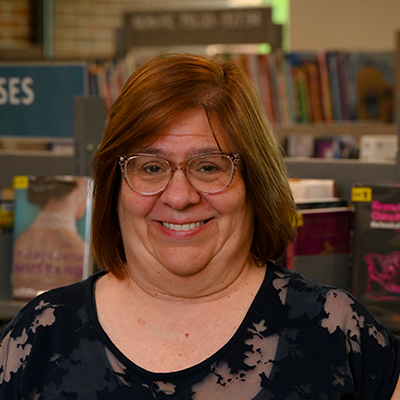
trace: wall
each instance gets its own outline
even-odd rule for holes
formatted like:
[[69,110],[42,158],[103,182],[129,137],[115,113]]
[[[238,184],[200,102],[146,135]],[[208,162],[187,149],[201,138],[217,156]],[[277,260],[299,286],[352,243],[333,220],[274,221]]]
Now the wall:
[[[290,0],[290,17],[291,21],[289,39],[291,50],[302,50],[327,48],[379,50],[391,50],[395,48],[394,31],[400,27],[400,0]],[[123,13],[127,11],[152,8],[161,8],[216,7],[231,4],[239,5],[238,0],[94,0],[53,0],[54,8],[54,54],[56,58],[95,58],[112,57],[115,51],[115,29],[121,26]],[[35,49],[31,41],[33,25],[32,20],[32,0],[0,0],[0,58],[5,49],[15,51],[19,49],[27,57],[31,56]]]
[[31,38],[32,21],[31,18],[31,4],[30,0],[0,0],[0,47],[20,47],[25,46],[30,42]]
[[290,0],[290,44],[291,50],[307,50],[330,49],[357,50],[395,50],[395,30],[400,28],[400,0]]
[[[114,0],[53,0],[54,16],[54,57],[59,59],[68,58],[102,58],[113,57],[115,53],[115,30],[122,25],[124,12],[145,9],[170,9],[175,7],[179,9],[198,7],[224,7],[233,0]],[[32,48],[31,38],[33,34],[32,13],[32,0],[0,0],[0,54],[6,50],[19,50],[26,55]],[[235,5],[240,5],[240,1],[234,0]]]

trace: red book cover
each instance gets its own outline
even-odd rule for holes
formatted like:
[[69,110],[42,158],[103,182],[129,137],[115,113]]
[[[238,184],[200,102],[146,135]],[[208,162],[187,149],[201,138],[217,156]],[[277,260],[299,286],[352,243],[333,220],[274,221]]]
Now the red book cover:
[[264,104],[265,111],[267,116],[272,123],[276,122],[276,116],[275,109],[273,92],[271,79],[268,60],[268,55],[259,55],[258,58],[259,63],[260,79],[260,85],[261,97]]
[[330,88],[329,74],[327,65],[326,52],[320,52],[317,55],[318,59],[320,82],[321,86],[322,100],[324,119],[326,121],[333,121],[332,106]]
[[297,205],[306,209],[298,209],[298,220],[297,237],[295,243],[289,246],[285,258],[286,268],[296,271],[314,280],[330,285],[340,287],[347,290],[350,288],[350,248],[353,219],[353,213],[344,201],[316,202]]
[[308,77],[309,88],[311,109],[312,115],[312,122],[319,122],[323,121],[322,99],[321,92],[319,77],[318,72],[318,65],[314,62],[307,62],[306,66]]

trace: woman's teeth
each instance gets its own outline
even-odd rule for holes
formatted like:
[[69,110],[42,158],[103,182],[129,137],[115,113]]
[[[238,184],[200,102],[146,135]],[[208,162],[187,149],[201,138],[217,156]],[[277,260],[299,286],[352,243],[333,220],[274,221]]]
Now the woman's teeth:
[[200,222],[199,222],[187,224],[180,225],[182,224],[175,224],[164,222],[162,223],[164,227],[176,231],[188,231],[198,227],[204,224],[204,221]]

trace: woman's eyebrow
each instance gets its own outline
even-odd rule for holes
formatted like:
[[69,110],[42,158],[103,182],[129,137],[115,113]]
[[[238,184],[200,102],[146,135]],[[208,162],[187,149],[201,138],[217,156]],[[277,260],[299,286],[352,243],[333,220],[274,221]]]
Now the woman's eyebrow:
[[[189,158],[195,156],[199,154],[214,152],[218,152],[221,150],[216,146],[206,146],[208,147],[203,147],[189,148],[185,153],[185,158]],[[149,147],[147,148],[143,148],[135,149],[137,150],[133,153],[153,154],[152,155],[160,156],[166,158],[171,157],[173,154],[165,151],[163,148],[155,148]]]

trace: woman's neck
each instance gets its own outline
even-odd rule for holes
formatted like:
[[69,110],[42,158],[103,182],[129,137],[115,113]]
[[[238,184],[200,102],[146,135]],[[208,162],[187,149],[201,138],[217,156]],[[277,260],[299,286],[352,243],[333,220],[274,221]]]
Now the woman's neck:
[[[116,286],[122,291],[129,295],[130,291],[135,299],[139,296],[148,302],[152,299],[158,304],[162,301],[168,303],[190,304],[211,302],[223,298],[229,298],[242,290],[246,290],[251,287],[258,289],[265,275],[265,268],[257,266],[253,259],[249,259],[240,267],[231,265],[231,268],[219,268],[210,266],[206,267],[200,272],[194,275],[184,277],[174,276],[166,271],[153,274],[149,272],[145,275],[138,273],[133,268],[129,270],[128,276],[123,280],[116,282]],[[115,279],[110,275],[110,279]]]

